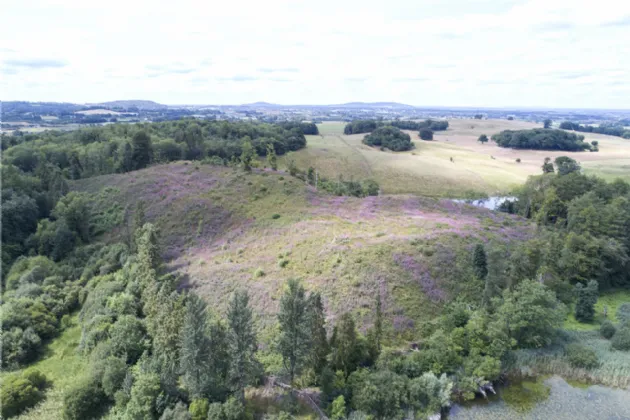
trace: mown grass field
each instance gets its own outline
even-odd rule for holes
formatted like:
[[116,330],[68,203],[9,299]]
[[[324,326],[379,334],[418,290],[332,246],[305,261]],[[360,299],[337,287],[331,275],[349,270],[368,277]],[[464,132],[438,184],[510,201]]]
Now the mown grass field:
[[584,133],[587,141],[598,140],[600,152],[557,152],[507,149],[498,147],[491,141],[483,145],[476,141],[481,134],[491,135],[507,129],[513,130],[534,128],[541,125],[521,121],[456,119],[449,121],[449,130],[434,133],[434,141],[421,141],[416,131],[408,131],[417,148],[408,152],[384,152],[362,145],[364,134],[343,136],[344,123],[326,122],[319,125],[320,136],[307,136],[307,148],[292,154],[300,167],[315,166],[323,176],[334,178],[342,174],[346,178],[373,177],[381,186],[384,194],[416,194],[433,197],[465,197],[477,195],[494,195],[506,193],[526,180],[529,175],[538,174],[544,158],[568,155],[581,162],[586,173],[596,174],[610,180],[619,177],[630,180],[630,140],[598,134]]

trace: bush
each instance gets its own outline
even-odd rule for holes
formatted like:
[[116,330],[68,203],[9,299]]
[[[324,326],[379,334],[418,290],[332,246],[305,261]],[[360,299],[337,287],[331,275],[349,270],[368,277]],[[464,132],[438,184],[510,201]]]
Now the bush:
[[630,322],[630,302],[626,302],[619,306],[616,312],[616,316],[618,320],[622,323],[626,323]]
[[34,406],[43,399],[43,394],[42,390],[46,384],[46,379],[44,375],[37,371],[29,371],[21,375],[17,375],[6,377],[3,381],[0,391],[1,413],[3,418],[7,418],[15,416],[27,409]]
[[279,219],[281,217],[280,214],[273,214],[272,217],[272,219]]
[[433,132],[432,130],[427,128],[424,128],[419,131],[419,135],[422,140],[433,140]]
[[616,350],[629,351],[630,349],[630,326],[625,325],[616,332],[611,341],[611,347]]
[[592,148],[590,144],[584,142],[584,136],[578,135],[561,130],[553,129],[541,129],[537,128],[529,130],[506,130],[492,136],[492,140],[496,142],[499,147],[519,149],[552,150],[579,151]]
[[179,401],[174,407],[169,407],[165,409],[159,420],[191,420],[191,416],[185,404]]
[[374,130],[371,134],[364,136],[363,143],[369,146],[378,146],[386,148],[393,151],[405,151],[413,149],[413,144],[409,135],[392,126],[385,126]]
[[567,346],[566,352],[567,358],[571,366],[576,367],[589,369],[597,367],[599,363],[596,353],[591,349],[585,347],[574,343]]
[[207,420],[224,420],[223,409],[223,407],[221,403],[216,402],[209,405],[207,416]]
[[82,420],[96,417],[106,408],[108,401],[107,397],[101,388],[94,379],[80,381],[65,392],[63,406],[63,418],[66,420]]
[[331,410],[331,420],[343,420],[346,416],[346,408],[345,399],[343,395],[338,396],[332,403]]
[[610,320],[605,320],[607,321],[603,322],[600,328],[600,333],[603,337],[607,339],[611,339],[615,334],[616,333],[616,329]]
[[255,279],[256,278],[262,277],[266,274],[265,273],[261,268],[257,268],[254,273],[253,275]]
[[517,158],[516,161],[517,163],[521,163],[521,159],[519,158]]
[[209,407],[209,403],[207,399],[194,399],[190,405],[189,410],[192,420],[206,420],[208,413]]

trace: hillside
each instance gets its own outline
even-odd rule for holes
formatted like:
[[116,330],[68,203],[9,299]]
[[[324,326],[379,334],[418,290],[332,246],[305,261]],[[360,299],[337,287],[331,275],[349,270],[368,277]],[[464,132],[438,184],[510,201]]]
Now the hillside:
[[125,174],[96,177],[76,182],[73,188],[94,193],[105,187],[114,187],[119,202],[132,208],[139,199],[147,202],[147,220],[157,223],[161,230],[164,254],[169,268],[182,274],[182,285],[195,288],[217,310],[224,309],[229,294],[239,286],[249,290],[261,327],[270,326],[274,323],[282,286],[289,277],[303,278],[306,288],[322,292],[330,322],[347,309],[353,310],[369,325],[375,293],[379,290],[384,299],[384,310],[389,319],[388,330],[392,336],[410,338],[420,332],[421,322],[430,320],[438,313],[443,303],[457,295],[477,293],[479,285],[469,283],[469,256],[473,245],[479,242],[520,240],[531,233],[530,225],[521,218],[449,202],[403,195],[364,198],[334,197],[320,193],[284,173],[260,172],[247,175],[228,168],[180,163],[174,163]]
[[157,103],[153,101],[147,100],[116,100],[118,101],[101,102],[97,105],[112,108],[117,108],[115,107],[124,108],[136,107],[140,109],[149,110],[165,109],[168,106],[161,104]]

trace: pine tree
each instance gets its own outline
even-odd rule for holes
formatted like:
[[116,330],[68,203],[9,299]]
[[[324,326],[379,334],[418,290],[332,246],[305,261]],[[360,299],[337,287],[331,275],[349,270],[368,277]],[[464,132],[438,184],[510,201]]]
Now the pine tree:
[[249,137],[246,136],[242,146],[242,151],[240,159],[243,170],[247,172],[251,172],[252,166],[252,162],[254,158],[254,149],[250,141]]
[[151,137],[143,130],[136,132],[132,138],[132,155],[133,169],[140,169],[144,168],[150,164],[152,159],[152,148]]
[[320,293],[311,293],[308,298],[307,305],[309,324],[309,331],[311,343],[310,351],[309,364],[319,376],[327,365],[327,356],[329,353],[329,348],[325,326],[325,317],[323,305]]
[[598,298],[598,282],[594,280],[590,280],[585,287],[581,283],[577,283],[575,287],[575,292],[577,296],[577,300],[575,308],[575,318],[581,322],[590,322],[593,320],[595,312],[594,307]]
[[180,363],[181,374],[183,375],[182,380],[192,399],[199,399],[208,397],[211,381],[211,359],[213,355],[210,352],[210,340],[208,335],[207,314],[207,308],[205,302],[194,293],[189,293],[181,338]]
[[229,376],[233,391],[237,394],[243,405],[245,400],[244,391],[245,387],[251,383],[257,371],[257,363],[255,358],[255,354],[257,349],[256,337],[254,330],[251,308],[248,305],[249,298],[247,292],[239,290],[235,292],[229,306],[227,315],[229,328],[228,333],[228,340],[231,357]]
[[158,269],[161,263],[159,251],[158,239],[159,233],[156,227],[150,223],[146,223],[138,232],[136,235],[137,259],[138,263],[138,280],[141,286],[145,288],[153,283],[157,282]]
[[485,250],[483,244],[477,244],[474,249],[473,254],[473,271],[477,278],[484,280],[488,273],[487,263]]
[[355,368],[357,359],[357,335],[355,323],[350,313],[344,313],[340,318],[338,325],[335,326],[331,340],[332,360],[331,360],[334,370],[342,370],[347,377]]
[[118,172],[129,172],[134,169],[133,160],[133,150],[131,144],[127,142],[125,142],[122,153],[119,160],[118,165]]
[[271,169],[276,170],[277,170],[278,166],[277,165],[277,158],[275,150],[274,145],[270,143],[268,144],[267,145],[267,162]]
[[279,341],[279,349],[283,359],[284,366],[289,375],[292,384],[294,379],[305,363],[309,348],[309,326],[306,308],[305,290],[301,284],[295,279],[289,279],[287,285],[285,292],[281,299],[278,317],[281,333]]

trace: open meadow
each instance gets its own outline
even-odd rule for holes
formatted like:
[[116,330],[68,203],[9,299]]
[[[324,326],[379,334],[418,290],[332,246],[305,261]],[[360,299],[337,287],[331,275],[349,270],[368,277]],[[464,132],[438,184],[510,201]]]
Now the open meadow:
[[312,164],[324,177],[335,178],[341,174],[345,179],[374,178],[380,185],[384,194],[408,193],[434,197],[467,197],[508,193],[514,187],[524,183],[529,175],[539,174],[544,157],[570,156],[581,163],[586,173],[599,175],[608,180],[620,177],[630,181],[630,140],[600,134],[584,133],[587,142],[598,140],[600,152],[557,152],[534,150],[517,150],[499,147],[491,141],[483,145],[476,141],[481,134],[491,135],[507,129],[515,130],[535,128],[541,125],[520,121],[496,120],[450,119],[448,130],[435,132],[433,141],[420,140],[416,131],[407,131],[415,145],[415,149],[407,152],[384,152],[361,143],[365,134],[343,135],[344,122],[324,122],[318,126],[321,134],[317,136],[307,136],[307,147],[292,154],[299,167],[305,168]]

